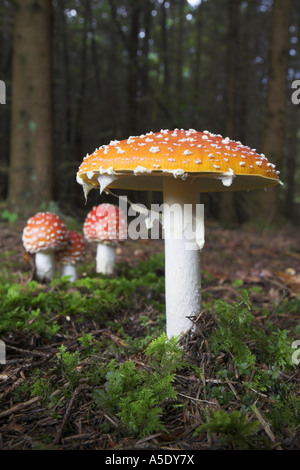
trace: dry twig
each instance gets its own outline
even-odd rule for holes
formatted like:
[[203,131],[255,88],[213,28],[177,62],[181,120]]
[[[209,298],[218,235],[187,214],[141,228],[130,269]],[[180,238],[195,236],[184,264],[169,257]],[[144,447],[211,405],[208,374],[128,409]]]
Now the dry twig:
[[73,404],[78,395],[84,390],[86,390],[91,388],[89,385],[83,384],[77,387],[74,392],[70,400],[65,412],[63,420],[54,440],[53,444],[55,445],[59,443],[61,439],[63,432],[64,429],[70,415]]

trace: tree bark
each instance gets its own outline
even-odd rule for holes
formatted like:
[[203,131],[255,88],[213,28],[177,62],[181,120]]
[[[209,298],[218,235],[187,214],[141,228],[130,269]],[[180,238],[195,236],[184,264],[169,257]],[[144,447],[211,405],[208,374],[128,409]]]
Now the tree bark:
[[297,216],[294,199],[295,195],[295,179],[297,167],[297,155],[298,139],[299,119],[298,115],[299,109],[295,104],[292,108],[290,120],[290,124],[288,145],[286,159],[287,159],[286,168],[286,182],[287,188],[285,198],[285,213],[284,215],[290,219],[292,223],[297,223]]
[[[273,164],[280,170],[282,160],[284,152],[286,124],[287,73],[288,69],[288,61],[290,44],[289,31],[291,22],[292,4],[292,0],[274,0],[273,7],[271,36],[270,41],[270,61],[269,84],[266,102],[265,122],[262,141],[262,151]],[[277,221],[280,214],[279,194],[280,186],[270,187],[267,191],[257,191],[256,198],[256,219],[262,222],[265,227]]]
[[192,64],[193,74],[193,79],[192,83],[193,89],[193,106],[192,125],[196,130],[199,125],[199,109],[201,105],[201,73],[202,51],[203,17],[202,13],[203,5],[201,2],[198,6],[195,12],[195,21],[196,25],[195,40],[195,54],[191,57],[194,57],[194,63]]
[[130,0],[130,14],[131,18],[129,34],[129,44],[128,42],[129,50],[129,62],[128,71],[127,94],[128,105],[127,114],[127,124],[128,126],[127,135],[133,135],[137,134],[137,113],[138,107],[137,98],[139,70],[138,61],[138,41],[139,25],[142,8],[141,0]]
[[150,49],[149,44],[152,22],[152,17],[151,13],[153,6],[149,0],[144,2],[143,19],[143,26],[145,34],[142,44],[142,49],[141,68],[140,72],[141,86],[141,96],[142,98],[139,109],[139,121],[142,125],[141,124],[142,129],[146,129],[149,125],[150,117],[149,109],[152,97],[150,89],[149,72],[149,53]]
[[163,2],[161,6],[161,51],[163,70],[163,95],[167,97],[166,101],[168,104],[168,96],[170,85],[169,57],[169,49],[167,29],[167,14],[165,6],[165,2]]
[[178,28],[176,42],[176,65],[175,94],[175,100],[176,105],[175,114],[179,128],[182,124],[182,110],[183,88],[183,66],[184,48],[183,44],[184,38],[184,24],[185,20],[184,11],[185,3],[183,0],[179,0],[178,8],[177,12],[178,24]]
[[9,186],[8,205],[16,210],[24,212],[25,207],[29,212],[40,207],[41,202],[49,202],[53,196],[53,136],[52,103],[51,58],[51,0],[16,0],[16,7],[14,29],[13,73],[12,86],[11,154],[9,178]]
[[[238,68],[239,56],[238,52],[239,34],[239,12],[240,0],[228,0],[227,4],[229,25],[227,44],[226,77],[226,114],[225,133],[229,138],[237,140],[237,130],[236,126],[237,110],[237,90]],[[235,197],[234,193],[224,191],[220,196],[220,220],[223,225],[230,226],[234,224],[237,220],[237,216],[234,203]]]

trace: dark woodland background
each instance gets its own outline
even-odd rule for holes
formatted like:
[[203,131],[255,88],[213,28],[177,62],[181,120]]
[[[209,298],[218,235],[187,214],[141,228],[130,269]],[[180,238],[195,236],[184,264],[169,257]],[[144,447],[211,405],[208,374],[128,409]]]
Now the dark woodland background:
[[[92,206],[100,201],[98,190],[91,191],[86,205],[81,188],[76,181],[76,172],[84,156],[112,140],[166,128],[206,129],[240,141],[266,155],[279,168],[284,186],[248,193],[224,193],[204,195],[206,215],[228,225],[257,220],[267,226],[278,223],[298,224],[300,209],[299,107],[292,102],[292,83],[300,77],[300,0],[204,0],[200,1],[166,0],[0,0],[0,79],[6,83],[6,104],[0,104],[0,209],[27,215],[56,206],[66,213],[79,218],[84,216]],[[148,204],[159,199],[160,195],[144,192],[131,194],[131,199]]]

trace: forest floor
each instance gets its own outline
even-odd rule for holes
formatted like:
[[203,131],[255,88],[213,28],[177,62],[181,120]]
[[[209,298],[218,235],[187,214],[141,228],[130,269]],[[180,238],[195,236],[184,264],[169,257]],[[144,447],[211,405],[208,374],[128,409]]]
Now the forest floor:
[[[0,337],[6,344],[6,364],[0,364],[0,448],[9,450],[56,449],[142,450],[147,449],[183,450],[232,449],[300,449],[300,365],[291,364],[292,342],[300,339],[300,229],[285,227],[278,231],[226,230],[212,222],[207,223],[205,244],[202,254],[203,288],[203,310],[196,321],[196,328],[182,339],[179,351],[173,345],[164,356],[167,372],[155,353],[155,346],[150,353],[147,346],[159,337],[164,330],[162,241],[126,241],[117,251],[117,267],[114,279],[108,280],[94,273],[95,246],[89,244],[86,260],[80,269],[78,284],[56,281],[48,286],[32,281],[32,262],[22,249],[21,236],[24,224],[20,220],[11,225],[6,221],[0,221],[0,295],[2,307]],[[227,312],[238,312],[244,332],[235,319],[228,319],[223,312],[227,304]],[[159,384],[165,383],[165,388],[156,390],[152,377],[158,378]],[[134,383],[136,390],[129,389],[124,373]],[[178,360],[178,369],[169,361],[173,353]],[[236,344],[230,335],[234,330],[240,342]],[[248,294],[248,301],[241,299],[246,290]],[[99,312],[95,304],[95,298],[99,299]],[[142,400],[143,393],[147,398],[147,405]],[[140,388],[139,400],[134,394]]]

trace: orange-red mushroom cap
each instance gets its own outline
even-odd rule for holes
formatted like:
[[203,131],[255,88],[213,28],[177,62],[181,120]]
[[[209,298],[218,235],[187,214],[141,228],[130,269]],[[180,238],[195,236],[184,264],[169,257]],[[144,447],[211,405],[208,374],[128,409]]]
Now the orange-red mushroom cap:
[[114,141],[97,149],[91,154],[86,156],[79,168],[77,175],[77,181],[84,186],[86,192],[93,187],[108,188],[138,189],[145,190],[162,190],[162,177],[172,177],[192,180],[196,184],[200,192],[251,189],[275,185],[280,183],[279,177],[274,164],[270,163],[266,156],[240,143],[206,131],[200,132],[192,129],[188,130],[176,130],[162,130],[156,133],[151,132],[140,136],[134,136],[122,141]]
[[67,241],[67,229],[60,217],[55,214],[48,212],[39,212],[28,220],[22,235],[22,239],[25,250],[30,253],[37,253],[41,251],[56,250],[66,245]]
[[78,233],[74,231],[68,231],[68,244],[62,249],[57,251],[55,254],[56,261],[62,264],[75,264],[83,259],[85,255],[86,251],[86,246],[84,238]]

